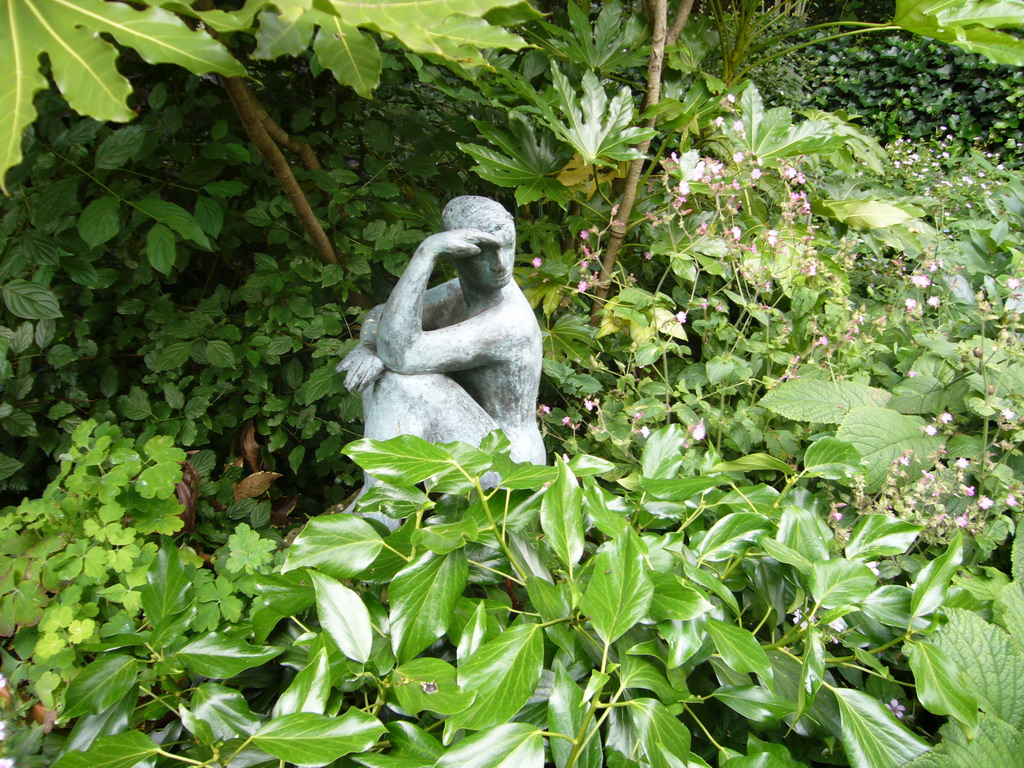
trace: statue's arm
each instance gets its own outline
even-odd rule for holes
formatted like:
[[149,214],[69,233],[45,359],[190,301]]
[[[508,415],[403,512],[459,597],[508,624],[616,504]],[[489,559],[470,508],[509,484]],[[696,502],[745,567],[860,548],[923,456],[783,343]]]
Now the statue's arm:
[[440,373],[475,368],[507,358],[507,346],[512,340],[510,336],[510,327],[515,325],[514,320],[502,307],[498,306],[459,323],[419,334],[415,341],[399,353],[393,353],[384,358],[388,369],[403,374]]
[[491,234],[477,230],[466,229],[446,231],[430,236],[420,244],[384,307],[377,329],[377,354],[388,369],[405,374],[403,363],[425,334],[434,334],[446,329],[431,331],[425,330],[423,320],[426,285],[439,257],[464,258],[479,254],[481,245],[498,246],[497,242]]

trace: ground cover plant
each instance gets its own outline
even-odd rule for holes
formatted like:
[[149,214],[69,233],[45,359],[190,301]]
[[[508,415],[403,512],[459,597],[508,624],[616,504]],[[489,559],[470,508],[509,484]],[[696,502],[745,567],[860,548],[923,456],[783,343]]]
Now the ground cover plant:
[[[882,102],[781,106],[771,91],[816,33],[842,45],[855,30],[907,31],[985,55],[1005,66],[1022,65],[1019,3],[897,2],[894,16],[820,30],[790,4],[426,2],[417,17],[343,0],[143,3],[34,1],[0,10],[0,35],[16,50],[0,133],[6,192],[0,223],[1,334],[0,766],[151,766],[715,766],[1008,766],[1024,745],[1020,697],[1024,387],[1021,332],[1024,183],[1003,146],[971,152],[973,122],[940,119],[899,142],[851,115]],[[491,194],[517,210],[522,257],[516,272],[545,329],[545,365],[539,413],[552,459],[549,467],[515,466],[499,433],[478,447],[359,440],[359,404],[334,371],[367,308],[382,298],[448,198],[466,192]],[[397,520],[397,531],[337,510],[365,468],[385,480],[359,504]],[[984,66],[993,93],[1014,83]],[[490,470],[504,478],[495,490],[479,481]]]

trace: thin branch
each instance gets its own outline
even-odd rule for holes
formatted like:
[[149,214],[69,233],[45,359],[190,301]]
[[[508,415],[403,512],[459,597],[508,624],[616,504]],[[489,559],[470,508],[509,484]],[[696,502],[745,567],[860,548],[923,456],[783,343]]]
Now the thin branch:
[[672,47],[677,43],[680,36],[687,23],[694,4],[694,0],[682,0],[680,7],[667,34],[666,47]]
[[292,205],[305,230],[309,234],[322,261],[327,264],[338,264],[339,260],[330,241],[293,174],[291,167],[278,145],[268,132],[260,116],[260,112],[265,113],[251,90],[241,77],[219,77],[248,135],[269,165]]
[[258,116],[265,130],[277,144],[289,150],[299,156],[308,170],[320,169],[323,167],[311,145],[303,141],[296,140],[289,134],[271,117],[257,100],[256,105]]
[[[617,256],[625,237],[629,220],[636,200],[640,179],[650,142],[650,138],[637,146],[640,156],[630,162],[623,193],[611,229],[611,235],[602,258],[600,275],[591,312],[591,325],[600,325],[600,312],[610,289],[610,282],[617,260]],[[648,69],[647,88],[643,109],[647,111],[660,101],[661,81],[667,37],[667,0],[652,0],[652,46]],[[656,117],[651,115],[644,122],[645,128],[654,128]],[[689,3],[692,7],[692,0],[683,0]]]

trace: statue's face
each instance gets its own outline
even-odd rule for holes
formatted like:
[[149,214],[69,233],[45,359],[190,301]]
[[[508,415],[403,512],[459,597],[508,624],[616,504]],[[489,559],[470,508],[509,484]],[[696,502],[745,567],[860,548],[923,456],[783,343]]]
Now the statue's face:
[[483,248],[479,255],[461,260],[458,265],[461,282],[471,288],[490,291],[499,290],[509,283],[512,278],[512,271],[514,260],[514,248],[509,247],[495,248]]

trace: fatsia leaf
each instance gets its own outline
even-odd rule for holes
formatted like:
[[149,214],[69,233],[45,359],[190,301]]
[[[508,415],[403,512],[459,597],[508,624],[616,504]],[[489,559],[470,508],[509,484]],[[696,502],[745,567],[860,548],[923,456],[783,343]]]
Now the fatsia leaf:
[[272,59],[284,55],[297,56],[306,50],[313,32],[314,18],[312,13],[302,14],[288,20],[273,10],[266,10],[260,16],[260,23],[256,33],[256,47],[251,56],[258,59]]
[[314,571],[309,571],[315,585],[317,612],[322,626],[327,632],[329,637],[347,657],[363,664],[369,659],[372,645],[372,631],[369,612],[357,593],[335,580]]
[[382,66],[382,59],[376,43],[370,36],[343,22],[341,17],[317,13],[316,18],[320,27],[315,38],[313,48],[321,64],[329,69],[340,84],[350,86],[360,96],[368,99],[379,83]]
[[468,577],[468,566],[463,550],[456,550],[446,555],[426,554],[399,572],[393,580],[389,589],[391,637],[392,647],[399,663],[408,661],[444,634],[448,627],[457,601],[466,585]]
[[262,750],[281,760],[305,766],[321,766],[329,764],[345,754],[367,751],[386,730],[379,720],[352,706],[343,716],[335,717],[311,713],[296,713],[273,719],[252,736],[253,743]]
[[806,120],[794,126],[791,111],[785,107],[778,107],[765,111],[760,94],[755,87],[747,86],[740,98],[739,107],[744,128],[741,141],[747,153],[759,159],[785,158],[808,154],[832,152],[843,143],[843,139],[829,122]]
[[646,614],[654,592],[642,550],[642,544],[632,529],[628,528],[593,558],[593,575],[579,604],[580,610],[589,616],[596,631],[606,643],[614,642]]
[[1024,42],[1010,34],[998,32],[996,28],[1021,25],[1022,13],[1019,3],[1012,0],[976,0],[969,2],[958,0],[897,0],[895,13],[892,22],[915,34],[931,37],[983,55],[998,63],[1020,66],[1024,64]]
[[39,71],[39,56],[47,54],[55,83],[74,110],[101,120],[128,121],[135,116],[125,102],[132,89],[127,79],[116,70],[117,49],[98,33],[109,33],[119,44],[136,50],[148,63],[174,63],[195,73],[216,72],[226,75],[242,75],[244,70],[223,45],[203,31],[190,29],[181,19],[163,8],[138,9],[126,3],[97,0],[22,0],[0,4],[0,48],[10,52],[0,58],[0,180],[21,158],[21,136],[34,117],[33,95],[48,85]]
[[435,768],[541,768],[544,764],[544,745],[542,732],[533,725],[525,723],[507,723],[469,736],[447,751],[435,764]]
[[924,215],[924,210],[899,202],[874,199],[819,200],[815,205],[816,212],[834,218],[855,228],[868,230],[889,227],[906,222]]
[[929,750],[928,745],[904,726],[876,699],[860,691],[849,689],[837,689],[833,691],[840,711],[843,746],[852,768],[897,768]]
[[533,692],[540,677],[543,662],[544,634],[539,625],[525,623],[514,626],[481,645],[471,656],[460,664],[458,671],[458,681],[464,691],[477,694],[470,708],[449,718],[446,722],[445,734],[448,741],[459,728],[479,730],[507,721],[521,709]]

